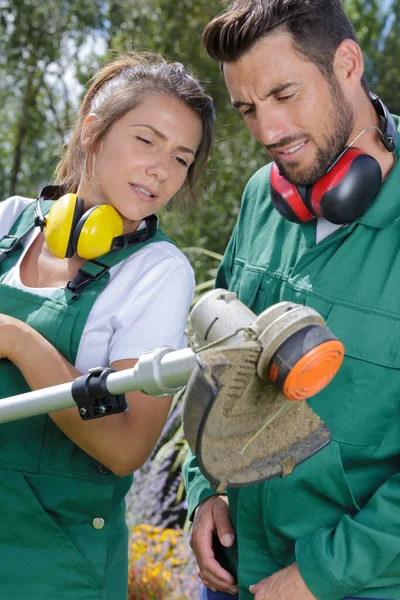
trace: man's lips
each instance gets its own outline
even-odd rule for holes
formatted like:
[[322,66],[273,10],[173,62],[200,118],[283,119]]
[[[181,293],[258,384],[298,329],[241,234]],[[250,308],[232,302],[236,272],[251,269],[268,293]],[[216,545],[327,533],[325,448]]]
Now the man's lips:
[[304,140],[287,146],[282,148],[276,148],[268,150],[272,156],[274,153],[276,157],[278,155],[280,160],[292,160],[299,157],[306,147],[308,143],[308,140]]

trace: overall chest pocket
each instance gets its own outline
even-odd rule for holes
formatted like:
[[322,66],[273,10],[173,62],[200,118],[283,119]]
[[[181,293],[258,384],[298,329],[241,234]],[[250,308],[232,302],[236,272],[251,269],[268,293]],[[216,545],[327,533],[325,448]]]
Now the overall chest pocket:
[[258,308],[258,312],[262,311],[265,300],[265,292],[260,289],[263,273],[262,271],[249,269],[241,265],[236,263],[229,288],[236,293],[239,299],[249,308],[255,313]]
[[339,442],[361,446],[376,445],[381,443],[390,422],[400,403],[400,321],[385,315],[355,309],[343,306],[335,305],[329,315],[327,321],[327,327],[343,342],[345,349],[345,357],[342,365],[335,378],[327,388],[309,401],[310,405],[326,423],[331,431],[333,439]]
[[236,293],[239,299],[257,315],[273,304],[280,301],[280,297],[282,285],[282,280],[278,277],[271,276],[266,269],[259,267],[253,267],[239,263],[235,265],[230,285],[230,289]]

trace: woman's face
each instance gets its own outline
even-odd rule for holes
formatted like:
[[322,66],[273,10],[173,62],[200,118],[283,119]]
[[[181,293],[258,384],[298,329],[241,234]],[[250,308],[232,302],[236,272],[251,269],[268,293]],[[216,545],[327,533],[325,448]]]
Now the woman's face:
[[[90,176],[83,179],[78,189],[78,194],[85,199],[85,208],[102,203],[112,204],[127,221],[136,223],[161,209],[175,195],[185,182],[189,167],[193,162],[202,137],[202,121],[199,115],[179,100],[169,96],[156,95],[144,98],[138,106],[127,113],[112,125],[105,135],[88,166]],[[86,120],[82,136],[83,147],[88,148],[90,144],[91,128],[95,126],[96,116],[92,115]]]

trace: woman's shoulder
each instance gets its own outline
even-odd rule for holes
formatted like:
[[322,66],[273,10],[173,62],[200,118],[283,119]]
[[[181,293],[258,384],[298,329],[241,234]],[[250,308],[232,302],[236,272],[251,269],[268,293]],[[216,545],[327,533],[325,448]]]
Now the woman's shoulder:
[[11,196],[5,200],[0,203],[0,237],[7,235],[13,224],[18,217],[28,205],[35,201],[34,199],[24,197],[20,196]]
[[192,266],[182,251],[172,244],[166,241],[160,241],[145,246],[111,269],[110,273],[111,277],[121,294],[127,298],[135,298],[137,294],[144,294],[159,295],[161,290],[171,290],[171,286],[179,290],[181,294],[191,296],[194,288],[194,274]]
[[160,241],[148,244],[133,254],[126,262],[131,264],[132,268],[139,269],[142,273],[149,272],[150,270],[169,267],[174,270],[178,269],[190,273],[194,272],[191,265],[185,254],[172,243],[167,241]]
[[0,202],[0,210],[10,210],[12,206],[14,210],[18,210],[21,212],[27,206],[31,203],[36,201],[34,199],[18,195],[14,195]]
[[184,253],[173,243],[167,240],[163,240],[152,244],[148,244],[147,248],[156,261],[165,260],[169,260],[178,263],[187,268],[192,268],[190,263],[188,259]]

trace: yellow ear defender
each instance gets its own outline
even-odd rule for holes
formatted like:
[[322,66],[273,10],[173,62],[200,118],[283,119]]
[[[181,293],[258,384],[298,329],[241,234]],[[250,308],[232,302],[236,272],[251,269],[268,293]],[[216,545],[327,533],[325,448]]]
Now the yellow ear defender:
[[[113,250],[122,249],[134,244],[145,242],[156,234],[158,227],[158,219],[153,213],[144,219],[145,226],[131,233],[123,234],[123,219],[119,212],[111,205],[105,204],[94,206],[84,212],[84,200],[73,193],[69,193],[60,197],[62,187],[58,185],[50,185],[43,188],[36,200],[34,224],[43,231],[47,245],[53,254],[60,258],[70,258],[76,253],[82,258],[89,260],[94,259]],[[55,200],[46,216],[44,216],[41,206],[43,200]]]
[[44,233],[47,245],[53,254],[60,258],[71,258],[75,252],[81,257],[90,260],[102,255],[110,251],[115,237],[122,235],[123,227],[122,217],[112,205],[97,205],[84,212],[83,206],[84,200],[75,194],[69,193],[58,199],[51,208],[45,220]]
[[90,260],[110,251],[114,238],[122,234],[123,226],[122,217],[114,207],[108,204],[102,204],[94,206],[84,213],[83,204],[83,199],[74,194],[65,194],[53,204],[46,219],[44,235],[48,246],[53,253],[60,258],[70,258],[75,252],[82,258]]

